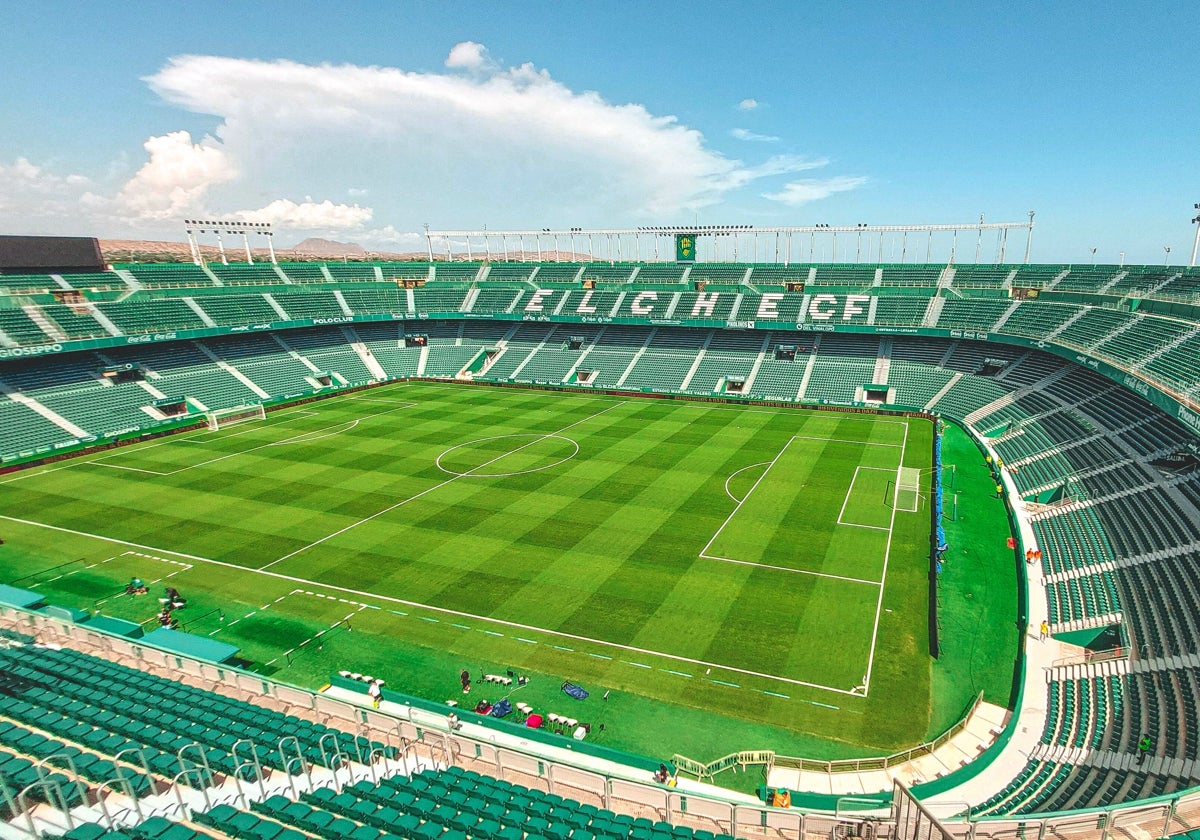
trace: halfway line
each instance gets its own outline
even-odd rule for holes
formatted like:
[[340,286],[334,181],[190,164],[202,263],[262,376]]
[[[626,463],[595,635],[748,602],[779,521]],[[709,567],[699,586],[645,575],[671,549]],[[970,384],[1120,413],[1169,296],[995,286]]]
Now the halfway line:
[[572,423],[551,433],[547,433],[535,438],[528,443],[504,453],[461,474],[456,475],[442,482],[368,516],[260,567],[260,570],[266,570],[278,563],[291,558],[357,527],[405,505],[471,474],[481,469],[546,439],[597,417],[623,404],[618,402],[594,414]]

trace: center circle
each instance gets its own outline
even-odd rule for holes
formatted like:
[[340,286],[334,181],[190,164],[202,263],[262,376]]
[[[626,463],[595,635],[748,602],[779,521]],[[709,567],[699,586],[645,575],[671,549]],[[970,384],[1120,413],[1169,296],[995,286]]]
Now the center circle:
[[574,439],[554,434],[518,433],[480,438],[460,444],[445,450],[437,456],[436,465],[442,471],[454,476],[469,478],[507,477],[548,470],[574,458],[579,453],[579,445]]

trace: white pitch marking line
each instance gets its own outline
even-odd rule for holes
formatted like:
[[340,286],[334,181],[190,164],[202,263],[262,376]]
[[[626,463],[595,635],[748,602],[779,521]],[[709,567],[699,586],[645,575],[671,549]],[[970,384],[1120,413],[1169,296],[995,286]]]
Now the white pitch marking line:
[[[221,434],[221,432],[208,430],[198,432],[194,435],[179,438],[175,441],[170,442],[186,443],[196,445],[206,445],[219,436],[223,440],[236,437],[256,431],[264,427],[264,423],[247,429],[241,432]],[[275,423],[270,422],[270,419],[277,419],[285,417],[319,416],[320,412],[304,409],[297,409],[277,413],[265,422],[266,426],[273,427],[283,425],[283,422]],[[153,446],[163,445],[169,441],[164,441]],[[209,436],[205,439],[198,439],[204,436]]]
[[158,476],[167,476],[173,473],[126,466],[122,465],[105,463],[99,460],[79,463],[83,464],[89,464],[114,469],[130,471]]
[[[572,439],[555,434],[521,433],[513,433],[480,438],[462,443],[445,450],[436,457],[435,464],[441,471],[453,476],[476,478],[501,478],[517,476],[550,469],[574,458],[580,451],[579,444]],[[471,445],[506,438],[524,438],[535,437],[539,439],[530,442],[530,446],[543,440],[554,439],[565,441],[572,444],[574,448],[572,454],[553,463],[540,467],[536,467],[525,470],[494,474],[488,473],[474,473],[483,466],[473,468],[463,473],[457,473],[441,464],[442,458],[452,452]],[[519,450],[512,450],[509,454]]]
[[404,401],[372,397],[360,397],[352,395],[347,395],[345,399],[354,401],[371,402],[386,404],[401,405],[407,407],[419,405],[419,403],[408,402]]
[[885,531],[890,531],[890,527],[868,525],[843,521],[843,516],[853,489],[854,484],[856,480],[860,470],[866,470],[892,472],[893,470],[889,468],[862,466],[856,466],[852,479],[848,488],[840,511],[837,520],[837,524],[845,526]]
[[448,479],[359,520],[262,566],[259,570],[265,570],[280,562],[284,561],[368,522],[433,492],[464,477],[469,477],[472,473],[531,446],[543,439],[557,435],[569,429],[600,416],[623,404],[623,402],[618,402],[596,413],[583,418],[553,432],[536,437],[528,443],[500,455],[464,473],[455,475]]
[[[888,533],[886,542],[880,581],[874,582],[856,579],[842,578],[863,583],[870,583],[879,587],[879,594],[868,659],[868,663],[863,685],[857,689],[845,690],[816,685],[800,681],[778,678],[784,681],[824,689],[854,696],[867,697],[869,690],[870,678],[873,668],[873,659],[878,637],[878,628],[881,615],[887,568],[890,552],[899,487],[899,479],[903,465],[908,433],[907,423],[900,423],[905,431],[900,446],[900,464],[895,470],[897,478],[889,527],[885,529]],[[812,438],[804,436],[793,436],[784,445],[772,460],[759,478],[722,524],[700,553],[700,558],[751,565],[762,565],[745,561],[737,561],[709,555],[708,550],[721,533],[790,445],[794,439],[812,439],[830,442],[872,445],[893,448],[897,445],[824,438]],[[812,572],[806,573],[826,577],[838,577]],[[804,570],[786,570],[800,573]],[[771,567],[785,570],[783,567]],[[726,669],[734,671],[738,669]]]
[[860,467],[856,466],[853,476],[844,498],[837,520],[837,524],[845,524],[842,519],[856,480],[859,472]]
[[[289,445],[296,442],[303,443],[308,443],[347,432],[358,426],[360,419],[356,419],[339,425],[347,426],[347,428],[314,437],[306,437],[306,434],[315,434],[316,431],[285,439],[275,443],[267,444],[267,446],[280,446]],[[327,427],[328,428],[337,428],[337,426]]]
[[795,438],[790,438],[781,448],[774,458],[770,461],[760,477],[756,480],[742,500],[738,502],[733,510],[698,555],[705,559],[708,551],[727,525],[738,512],[744,503],[750,496],[790,445]]
[[751,469],[755,467],[763,466],[771,462],[762,462],[741,468],[728,476],[725,482],[724,486],[727,496],[737,504],[739,504],[745,499],[738,499],[729,491],[729,483],[733,478],[743,472]]
[[31,469],[20,473],[13,477],[10,477],[0,481],[0,484],[6,484],[21,480],[25,478],[42,475],[68,468],[82,462],[73,462],[39,471]]
[[341,422],[324,428],[301,433],[282,440],[258,445],[238,452],[230,453],[168,472],[160,472],[114,464],[110,464],[99,461],[89,462],[97,466],[154,474],[160,476],[170,476],[250,453],[261,449],[288,443],[318,432],[345,426],[347,422]]
[[[713,405],[699,400],[705,395],[688,393],[683,396],[695,396],[696,400],[682,400],[672,403],[672,408],[688,408],[705,411],[735,411],[752,414],[796,417],[798,412],[813,415],[822,412],[819,408],[798,403],[794,407],[780,410],[742,406]],[[629,401],[626,397],[585,396],[577,392],[554,392],[532,387],[515,389],[524,396],[553,396],[562,399],[580,399],[588,401]],[[463,392],[467,391],[467,386],[454,383],[413,381],[396,383],[394,387],[418,387],[436,390],[453,390]],[[876,416],[845,415],[837,417],[839,421],[872,422],[878,425],[890,425],[905,426],[905,421],[887,419]],[[897,444],[876,444],[860,441],[849,441],[839,438],[811,438],[818,440],[861,443],[872,445],[897,447]]]
[[[247,573],[259,574],[293,583],[334,590],[354,595],[496,625],[510,627],[556,637],[608,647],[705,667],[709,667],[785,683],[804,686],[852,697],[863,696],[860,692],[818,684],[682,656],[509,621],[420,603],[394,597],[306,579],[164,549],[91,533],[0,514],[0,519],[117,544],[170,554],[203,563]],[[484,630],[488,635],[499,636],[504,635],[494,631]]]
[[711,560],[784,572],[807,575],[875,586],[881,586],[882,582],[813,571],[804,569],[786,567],[722,557],[714,555],[700,554],[700,558]]
[[904,465],[905,450],[908,434],[908,425],[905,424],[899,462],[896,472],[897,481],[894,488],[892,509],[885,548],[883,567],[881,573],[881,580],[867,668],[864,678],[862,689],[862,696],[866,697],[869,692],[870,682],[873,669],[873,660],[877,642],[879,621],[882,613],[882,605],[885,592],[885,584],[894,528],[898,498],[900,479]]
[[792,439],[808,440],[837,443],[842,444],[880,447],[887,448],[902,448],[902,444],[896,444],[882,443],[867,441],[850,440],[843,438],[835,438],[811,436],[799,435],[793,435]]
[[[283,426],[287,422],[282,418],[289,418],[295,416],[317,416],[321,413],[303,408],[278,412],[273,412],[264,423],[252,426],[240,432],[225,434],[222,439],[233,438],[269,427]],[[150,449],[174,443],[199,445],[208,444],[211,440],[203,440],[195,439],[203,435],[214,436],[218,434],[204,430],[177,436],[171,436],[156,442],[143,444],[138,446],[139,450]],[[77,462],[81,464],[103,461],[126,454],[123,450],[113,452]]]
[[[352,421],[343,421],[318,429],[306,431],[281,440],[263,444],[167,472],[162,472],[113,464],[104,463],[107,459],[123,453],[118,452],[99,458],[78,462],[80,463],[139,472],[161,476],[169,476],[272,446],[284,445],[317,433],[344,426],[349,423],[356,425],[362,421],[392,413],[418,404],[416,403],[407,403],[396,408],[365,415]],[[148,449],[174,442],[192,442],[185,439],[174,440],[170,439],[158,443],[150,444],[142,448]],[[233,437],[253,431],[257,431],[265,427],[260,425],[242,432],[231,434],[227,437]],[[270,424],[272,428],[283,424]]]
[[[194,568],[193,564],[185,563],[135,551],[125,551],[119,555],[88,566],[89,569],[99,565],[113,561],[121,557],[134,556],[152,560],[180,567],[163,576],[149,581],[146,586],[152,586],[181,573],[185,572]],[[118,592],[117,594],[95,601],[94,606],[100,606],[113,599],[125,596],[126,592]]]

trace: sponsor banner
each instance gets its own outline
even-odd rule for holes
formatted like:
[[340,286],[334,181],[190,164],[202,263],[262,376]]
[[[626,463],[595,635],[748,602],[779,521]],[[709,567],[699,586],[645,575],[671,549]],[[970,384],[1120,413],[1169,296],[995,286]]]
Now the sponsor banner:
[[[65,345],[56,343],[54,344],[25,347],[5,348],[0,348],[0,359],[29,357],[62,352]],[[69,342],[67,347],[70,348]]]
[[1193,411],[1181,405],[1179,407],[1177,416],[1180,422],[1187,426],[1200,436],[1200,415]]

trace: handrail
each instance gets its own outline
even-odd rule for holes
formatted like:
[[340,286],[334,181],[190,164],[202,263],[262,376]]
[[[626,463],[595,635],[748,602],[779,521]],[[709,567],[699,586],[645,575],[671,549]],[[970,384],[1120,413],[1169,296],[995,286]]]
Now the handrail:
[[1118,647],[1100,651],[1084,650],[1083,652],[1062,657],[1053,661],[1050,667],[1051,669],[1083,664],[1089,664],[1112,661],[1127,660],[1131,659],[1131,650],[1127,647]]
[[[235,742],[231,750],[231,754],[236,764],[233,775],[238,781],[239,790],[244,770],[248,769],[252,771],[250,781],[257,782],[263,799],[267,797],[263,769],[257,753],[257,748],[253,741],[246,737]],[[239,749],[249,747],[250,757],[239,761]]]
[[138,823],[142,822],[144,818],[137,796],[130,782],[124,777],[118,776],[109,779],[97,786],[96,793],[97,803],[100,807],[108,827],[112,831],[118,830],[117,822],[109,810],[106,799],[101,793],[105,789],[115,784],[124,786],[125,795],[129,797]]
[[[197,769],[203,771],[201,782],[207,777],[207,784],[211,785],[214,781],[214,775],[206,753],[201,745],[196,740],[190,744],[186,744],[178,750],[176,755],[182,770],[186,771]],[[186,751],[193,746],[200,757],[200,762],[189,761],[185,755]]]
[[8,812],[14,819],[20,813],[17,808],[17,804],[7,784],[0,784],[0,794],[3,798],[2,801]]
[[[338,771],[347,761],[334,732],[325,732],[318,740],[318,746],[321,752],[324,765],[330,769],[335,791],[341,792],[342,784],[338,777]],[[325,742],[327,738],[332,739],[333,747],[332,752],[327,752]]]
[[[282,737],[277,745],[283,770],[288,782],[293,798],[298,797],[294,781],[294,774],[292,770],[295,763],[299,764],[299,772],[303,773],[308,783],[308,788],[312,789],[312,778],[309,763],[304,757],[300,743],[297,737],[293,735]],[[291,757],[285,751],[285,745],[294,746],[295,756]]]
[[188,768],[184,768],[171,779],[171,788],[175,793],[178,804],[180,817],[184,819],[191,819],[191,812],[183,798],[180,780],[194,773],[198,775],[199,784],[198,789],[204,800],[206,812],[212,807],[210,798],[208,794],[208,788],[213,780],[210,770],[207,775],[208,785],[205,784],[205,768],[195,766]]
[[86,801],[88,786],[83,783],[72,756],[64,751],[40,758],[34,766],[40,780],[48,781],[47,763],[52,759],[65,759],[70,775],[69,782],[74,785],[81,801]]
[[[831,773],[860,772],[864,770],[877,770],[886,769],[900,765],[919,757],[930,754],[964,730],[981,703],[984,695],[982,690],[971,703],[961,719],[936,738],[906,750],[886,756],[824,761],[797,757],[773,755],[773,766],[794,769]],[[720,759],[713,764],[726,760]]]
[[71,814],[68,801],[59,784],[52,782],[47,778],[41,777],[21,790],[17,796],[18,809],[17,813],[23,813],[29,826],[29,834],[35,838],[41,837],[33,820],[32,809],[28,806],[26,798],[29,792],[35,788],[41,788],[47,792],[47,803],[54,803],[54,794],[57,794],[59,803],[66,818],[68,831],[74,827],[74,819]]
[[[1051,827],[1060,837],[1065,834],[1099,838],[1116,824],[1127,826],[1135,820],[1154,836],[1168,836],[1186,829],[1173,814],[1200,806],[1200,785],[1188,789],[1115,807],[1086,809],[1020,817],[978,817],[945,821],[962,840],[1011,840],[1015,833],[1031,838],[1047,834]],[[787,816],[810,828],[815,824],[825,826],[824,834],[831,834],[824,820],[835,820],[834,816],[818,810],[803,810],[794,806],[790,812],[743,802],[722,795],[720,791],[669,790],[638,780],[640,774],[615,775],[613,770],[596,771],[571,763],[560,762],[561,771],[603,781],[605,807],[612,807],[612,786],[619,783],[623,790],[636,790],[646,803],[659,796],[665,809],[683,819],[702,805],[730,807],[740,814],[755,813],[762,821]],[[436,753],[463,761],[490,761],[502,752],[551,766],[552,762],[537,752],[514,743],[500,745],[488,739],[475,739],[456,731],[453,741],[474,745],[484,752],[476,756],[451,754],[442,743]],[[277,690],[300,691],[343,711],[342,717],[350,719],[364,712],[364,706],[314,694],[303,689],[263,678],[263,695],[274,696]],[[0,606],[0,614],[36,632],[55,632],[59,621],[15,607]],[[200,766],[187,767],[171,781],[181,808],[185,808],[178,780],[197,774],[202,784],[200,790],[206,803],[210,802],[207,786],[213,779],[204,754],[200,751]],[[396,721],[396,730],[404,749],[404,760],[424,739],[413,740],[404,737],[403,725],[411,720],[406,713],[409,707],[403,705],[398,712],[375,713]],[[233,690],[238,687],[231,674],[243,674],[212,663],[201,662],[202,668],[216,669],[216,681]],[[155,652],[153,648],[125,639],[119,641],[113,652],[124,653],[131,649]],[[687,808],[670,806],[671,796],[686,796]],[[181,763],[190,763],[185,756],[189,749],[200,745],[190,744],[179,750]],[[436,732],[431,713],[421,723]],[[323,756],[330,756],[325,744],[321,744]],[[497,762],[497,772],[503,774],[504,765]],[[343,759],[340,749],[334,748],[334,755]],[[435,751],[430,749],[430,759],[436,761]],[[862,823],[847,817],[842,822]],[[880,829],[888,824],[871,822]],[[761,824],[757,818],[751,823],[757,828]],[[450,729],[442,717],[440,725]],[[340,791],[340,779],[334,781]]]
[[[126,768],[122,762],[125,755],[131,753],[140,760],[141,770],[144,774],[150,787],[151,792],[154,792],[155,778],[149,767],[144,751],[141,747],[128,747],[118,752],[113,758],[115,776],[123,781],[127,781],[125,776]],[[133,766],[134,761],[124,762]],[[133,796],[136,802],[137,797]]]

